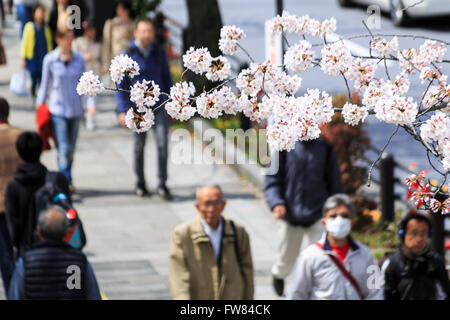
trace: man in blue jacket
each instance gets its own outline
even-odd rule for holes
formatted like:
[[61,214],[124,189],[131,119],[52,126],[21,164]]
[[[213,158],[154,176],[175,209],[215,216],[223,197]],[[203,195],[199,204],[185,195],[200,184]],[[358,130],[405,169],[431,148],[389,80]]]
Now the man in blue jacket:
[[284,289],[284,280],[292,270],[300,250],[319,240],[324,230],[320,220],[322,216],[322,208],[327,198],[337,193],[342,193],[343,189],[337,157],[332,146],[320,138],[315,140],[304,142],[298,141],[294,149],[289,152],[284,151],[275,153],[270,162],[279,161],[278,170],[275,174],[266,176],[264,188],[266,200],[276,219],[280,219],[281,227],[281,241],[279,245],[277,260],[272,268],[273,284],[276,293],[281,297]]
[[[140,68],[140,75],[134,78],[134,82],[145,80],[152,80],[160,86],[161,92],[169,93],[172,83],[169,67],[165,51],[154,41],[155,37],[154,27],[152,21],[148,19],[138,21],[135,32],[135,38],[130,44],[129,48],[124,52],[139,64]],[[169,121],[167,113],[164,107],[155,110],[155,123],[154,127],[158,153],[158,172],[159,184],[157,189],[157,193],[166,200],[171,200],[172,196],[166,185],[167,175],[168,139],[168,133]],[[144,150],[147,134],[145,133],[135,133],[134,158],[134,166],[137,177],[136,194],[141,197],[150,196],[146,184],[144,170]],[[126,113],[132,106],[129,93],[123,92],[117,92],[116,96],[118,104],[118,118],[121,125],[126,128],[125,119]],[[129,79],[125,78],[119,86],[119,88],[129,90],[131,85]],[[165,99],[161,94],[159,103],[163,103]],[[153,108],[158,108],[158,104]]]

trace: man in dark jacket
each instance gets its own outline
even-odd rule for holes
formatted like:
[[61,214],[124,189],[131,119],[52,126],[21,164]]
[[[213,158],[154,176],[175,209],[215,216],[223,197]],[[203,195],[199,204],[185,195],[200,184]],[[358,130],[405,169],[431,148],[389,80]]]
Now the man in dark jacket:
[[312,141],[304,142],[298,141],[294,149],[289,152],[284,151],[273,154],[272,163],[278,162],[278,172],[266,176],[264,188],[266,200],[276,219],[280,219],[281,227],[281,241],[279,246],[277,260],[272,268],[273,284],[276,293],[281,296],[284,289],[284,280],[292,270],[300,250],[319,240],[323,232],[323,227],[320,221],[322,214],[322,208],[327,198],[337,193],[343,193],[343,188],[337,158],[332,146],[320,138]]
[[[40,162],[40,157],[42,150],[42,142],[41,138],[37,133],[31,132],[24,132],[18,138],[16,144],[16,148],[20,157],[24,162],[17,167],[13,180],[8,183],[5,194],[5,213],[9,232],[15,252],[16,259],[29,249],[33,243],[34,239],[33,234],[37,224],[37,216],[34,204],[34,194],[46,182],[48,170]],[[69,183],[63,174],[59,173],[55,175],[55,184],[63,190],[66,195],[70,195],[69,188]]]
[[101,296],[94,272],[85,255],[63,241],[69,227],[69,222],[64,210],[54,205],[46,211],[39,215],[39,223],[37,227],[38,235],[42,241],[36,244],[19,259],[12,278],[8,296],[9,300],[22,300],[26,299],[35,300],[101,300]]
[[[153,23],[147,19],[138,21],[135,32],[135,39],[130,43],[130,47],[124,52],[139,64],[140,68],[140,74],[134,78],[135,82],[144,80],[153,80],[156,84],[160,86],[161,92],[169,93],[172,85],[172,81],[165,51],[154,41],[155,35]],[[167,175],[168,141],[168,136],[169,120],[166,110],[162,107],[155,111],[155,124],[153,128],[155,130],[158,155],[158,172],[159,184],[157,189],[157,193],[166,200],[171,200],[172,197],[166,185]],[[145,133],[135,133],[134,160],[135,171],[137,176],[136,194],[141,197],[150,195],[146,185],[144,169],[144,150],[147,134]],[[132,106],[130,99],[130,94],[122,91],[116,94],[118,105],[118,116],[120,124],[126,128],[125,119],[126,113]],[[129,90],[131,85],[129,79],[125,78],[118,88]],[[158,108],[159,104],[164,102],[164,98],[161,94],[159,102],[154,108]]]
[[382,266],[382,272],[384,276],[384,294],[386,300],[450,300],[450,284],[444,260],[441,256],[430,250],[428,238],[429,239],[431,232],[431,223],[425,215],[419,214],[409,214],[399,223],[399,235],[401,242],[398,250],[387,258]]

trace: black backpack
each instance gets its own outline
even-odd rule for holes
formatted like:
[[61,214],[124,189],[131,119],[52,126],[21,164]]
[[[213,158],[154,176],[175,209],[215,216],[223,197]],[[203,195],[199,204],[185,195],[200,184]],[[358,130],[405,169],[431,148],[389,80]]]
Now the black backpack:
[[[46,178],[46,182],[35,192],[34,196],[36,217],[37,217],[36,222],[38,221],[39,215],[43,213],[47,208],[53,205],[56,205],[62,208],[66,213],[66,215],[69,220],[69,229],[65,238],[64,241],[74,248],[80,250],[86,245],[86,237],[81,220],[79,217],[77,212],[73,206],[69,195],[68,195],[57,185],[56,180],[58,173],[54,172],[48,172]],[[35,228],[34,237],[35,242],[40,242],[39,238],[37,234],[37,228]]]

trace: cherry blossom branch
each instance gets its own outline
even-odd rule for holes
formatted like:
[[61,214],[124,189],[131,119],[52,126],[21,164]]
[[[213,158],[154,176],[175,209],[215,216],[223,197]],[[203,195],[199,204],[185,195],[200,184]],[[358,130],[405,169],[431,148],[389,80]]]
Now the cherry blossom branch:
[[242,46],[238,43],[237,42],[237,46],[245,53],[252,63],[256,62],[254,60],[247,50]]
[[388,79],[389,79],[390,82],[391,80],[391,79],[388,69],[387,64],[385,56],[383,60],[384,61],[384,65],[386,74]]
[[[450,42],[434,38],[422,36],[409,35],[393,34],[373,34],[374,37],[390,37],[407,38],[411,38],[414,40],[419,39],[435,41],[446,45],[450,45]],[[351,40],[355,39],[371,37],[371,35],[364,34],[366,35],[358,35],[349,37],[345,37],[342,39],[347,40]]]
[[369,170],[368,179],[368,185],[366,186],[370,187],[371,185],[371,177],[372,171],[377,162],[380,160],[383,154],[387,147],[390,143],[392,139],[398,131],[399,129],[399,125],[397,125],[395,130],[391,136],[390,137],[388,141],[380,152],[377,159],[373,162]]
[[[435,192],[433,196],[436,197],[438,193],[442,193],[441,191],[447,180],[448,173],[447,171],[444,175],[444,177],[441,183]],[[444,192],[443,194],[445,194]]]
[[[429,83],[426,89],[426,90],[423,95],[419,106],[419,110],[423,109],[422,108],[424,99],[429,90],[429,89],[431,86],[434,80],[433,78]],[[418,114],[418,118],[419,117],[424,114],[428,112],[426,109],[423,113]],[[432,107],[431,105],[430,109]]]
[[431,160],[430,155],[429,157],[429,153],[431,153],[431,151],[427,149],[427,158],[429,163],[433,169],[441,175],[443,176],[446,174],[444,173],[443,173],[435,167]]
[[352,100],[351,94],[347,79],[346,78],[343,72],[340,72],[340,73],[344,79],[347,89],[348,93],[348,95],[351,102]]
[[287,45],[289,49],[290,46],[289,42],[286,37],[283,31],[281,34],[283,39]]

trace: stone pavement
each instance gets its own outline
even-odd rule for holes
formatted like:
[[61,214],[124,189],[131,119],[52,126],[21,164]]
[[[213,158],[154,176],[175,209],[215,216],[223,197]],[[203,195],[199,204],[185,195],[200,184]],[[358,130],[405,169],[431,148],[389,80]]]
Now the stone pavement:
[[[175,196],[174,202],[166,202],[155,196],[148,199],[137,198],[134,194],[134,176],[132,165],[133,136],[130,131],[118,127],[114,111],[115,105],[113,95],[102,95],[98,101],[98,131],[90,132],[81,126],[73,171],[75,185],[78,191],[75,205],[83,221],[87,235],[88,243],[84,250],[93,266],[101,289],[109,299],[171,299],[168,284],[168,254],[171,231],[178,224],[191,219],[197,214],[194,205],[196,187],[205,184],[218,184],[222,186],[228,201],[224,215],[244,225],[250,236],[255,269],[256,299],[276,299],[271,284],[270,267],[274,260],[278,238],[277,225],[267,208],[259,190],[241,178],[229,166],[204,164],[188,165],[177,165],[170,157],[168,185]],[[19,70],[19,45],[17,28],[12,28],[12,23],[8,20],[10,28],[6,29],[3,39],[9,59],[8,67],[0,66],[0,96],[6,97],[11,105],[10,124],[29,130],[35,130],[35,117],[29,99],[12,96],[8,88],[10,76]],[[146,150],[146,170],[149,187],[154,190],[156,186],[156,148],[152,132]],[[43,155],[42,161],[50,170],[56,170],[56,152],[52,150]],[[195,152],[201,152],[201,145],[195,144]],[[4,298],[1,285],[0,298]]]

